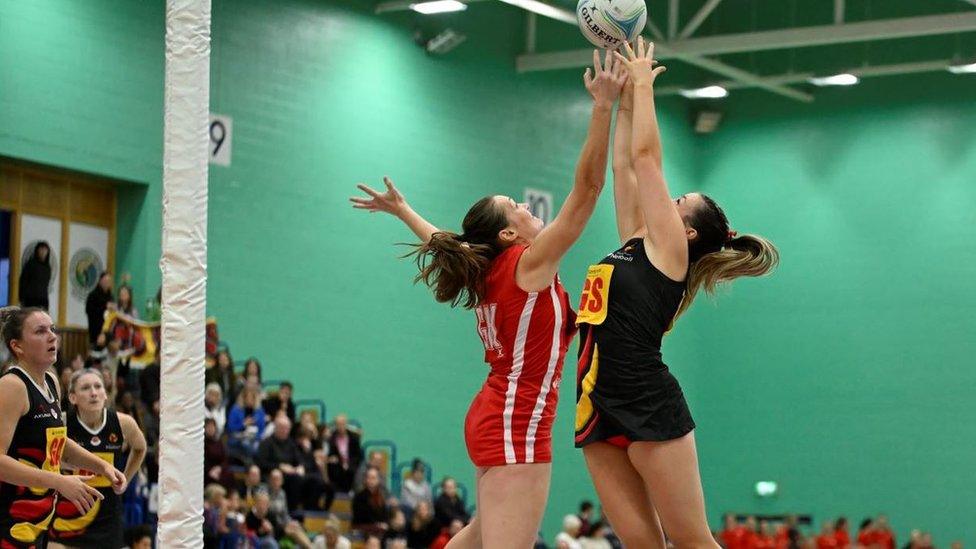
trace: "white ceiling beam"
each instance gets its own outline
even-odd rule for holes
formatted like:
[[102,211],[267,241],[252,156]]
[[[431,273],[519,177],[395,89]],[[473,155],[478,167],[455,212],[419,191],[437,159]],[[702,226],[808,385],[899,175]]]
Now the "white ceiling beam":
[[670,0],[668,14],[668,31],[667,35],[669,39],[674,39],[678,31],[679,19],[679,0]]
[[976,0],[962,0],[962,1],[974,6],[976,6]]
[[[940,60],[885,65],[861,67],[857,69],[845,69],[845,71],[862,78],[932,72],[945,71],[952,61],[948,59]],[[769,85],[785,85],[805,83],[811,78],[822,75],[811,73],[788,73],[786,74],[761,78],[762,83]],[[739,80],[729,80],[715,84],[730,90],[750,88],[754,86]],[[655,89],[655,95],[676,95],[686,88],[678,86],[668,86]]]
[[770,82],[762,77],[711,59],[690,56],[692,57],[680,57],[682,61],[732,79],[732,82],[736,83],[737,87],[757,87],[776,94],[799,101],[808,103],[813,101],[814,97],[810,94],[793,89],[782,83]]
[[844,23],[845,15],[845,0],[834,0],[834,24],[839,25]]
[[[976,12],[960,12],[954,14],[893,19],[838,25],[829,25],[688,39],[668,44],[657,43],[656,53],[661,59],[674,58],[679,54],[699,56],[789,48],[815,46],[963,32],[976,31]],[[520,56],[517,61],[518,68],[521,72],[582,67],[587,65],[593,57],[590,49],[579,49]]]
[[708,0],[704,6],[698,11],[677,36],[678,40],[686,39],[694,33],[721,2],[723,0]]
[[526,12],[527,19],[526,20],[526,36],[525,53],[533,53],[536,51],[537,35],[537,14],[533,12]]
[[[768,85],[761,82],[761,77],[712,59],[707,59],[700,56],[686,54],[679,52],[672,52],[671,58],[678,58],[686,62],[726,77],[742,81],[792,99],[807,102],[814,100],[811,95],[780,85]],[[526,6],[526,2],[540,3],[535,0],[502,0],[502,1],[549,16],[560,21],[569,23],[568,19],[572,18],[571,24],[576,25],[575,14],[566,10],[545,4],[547,10],[537,11]],[[669,45],[657,45],[655,51],[656,57],[662,58],[669,53]],[[526,54],[517,58],[516,66],[519,72],[525,72],[519,63],[520,59],[528,57],[549,54]],[[585,50],[592,59],[592,50]],[[584,66],[590,64],[588,63],[573,66]],[[546,11],[551,13],[542,13]]]
[[793,48],[931,35],[948,34],[976,30],[976,12],[959,12],[957,13],[842,24],[806,27],[708,37],[688,40],[675,46],[687,53],[695,55],[711,55]]
[[664,42],[667,40],[665,36],[658,26],[654,22],[652,19],[648,18],[646,25],[647,29],[651,34],[656,41]]

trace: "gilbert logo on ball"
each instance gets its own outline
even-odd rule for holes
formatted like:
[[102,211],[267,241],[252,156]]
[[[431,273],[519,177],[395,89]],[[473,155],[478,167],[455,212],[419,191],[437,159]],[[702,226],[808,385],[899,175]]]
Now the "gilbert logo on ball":
[[623,41],[634,41],[644,29],[646,24],[647,12],[644,0],[580,0],[576,11],[578,24],[584,36],[594,45],[603,49],[615,49],[623,45]]

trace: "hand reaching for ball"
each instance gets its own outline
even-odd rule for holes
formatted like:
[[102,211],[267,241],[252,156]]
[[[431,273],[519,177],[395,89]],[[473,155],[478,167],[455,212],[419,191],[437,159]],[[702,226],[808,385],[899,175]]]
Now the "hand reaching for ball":
[[614,52],[615,57],[625,66],[634,85],[653,85],[658,75],[665,71],[666,67],[660,65],[656,66],[658,62],[653,59],[654,43],[649,41],[646,46],[642,37],[638,37],[636,44],[636,53],[629,43],[624,42],[626,57],[618,52]]
[[596,105],[612,106],[619,96],[624,85],[627,81],[627,73],[620,61],[615,59],[611,52],[607,51],[604,61],[601,65],[599,50],[593,50],[593,74],[588,67],[584,74],[584,83],[587,90],[593,98]]

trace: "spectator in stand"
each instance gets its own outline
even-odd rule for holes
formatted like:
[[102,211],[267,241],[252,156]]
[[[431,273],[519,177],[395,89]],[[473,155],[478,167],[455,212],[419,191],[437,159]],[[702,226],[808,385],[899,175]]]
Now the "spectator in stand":
[[51,285],[52,269],[49,243],[40,240],[35,246],[31,256],[24,265],[19,278],[19,294],[22,307],[37,307],[46,311],[49,310],[49,292]]
[[873,525],[874,533],[873,542],[882,549],[895,549],[896,543],[894,534],[889,525],[887,516],[882,514],[878,516]]
[[379,470],[371,467],[366,472],[364,488],[354,496],[352,503],[352,528],[362,531],[366,535],[376,535],[381,536],[388,528],[391,514],[386,499],[386,495],[379,481]]
[[214,365],[206,370],[205,375],[205,380],[207,384],[215,383],[220,387],[222,394],[226,397],[225,406],[236,400],[236,394],[238,390],[238,380],[233,368],[233,361],[228,349],[218,351],[216,356]]
[[963,545],[962,542],[957,540],[958,541],[953,541],[950,546],[950,549],[963,549]]
[[743,541],[744,547],[747,549],[754,549],[759,539],[759,530],[757,520],[755,516],[749,515],[746,519],[744,526],[745,530]]
[[745,526],[738,523],[734,514],[729,513],[724,516],[724,528],[719,535],[723,546],[727,549],[747,549],[745,543],[747,535],[747,530]]
[[278,524],[286,524],[290,519],[290,508],[288,503],[286,494],[283,488],[284,484],[284,475],[280,469],[275,468],[271,470],[268,476],[267,488],[269,499],[269,511],[274,517]]
[[349,539],[340,534],[340,522],[333,516],[331,516],[325,521],[321,535],[315,538],[313,545],[313,549],[351,549],[351,543]]
[[874,533],[873,520],[870,518],[866,518],[862,520],[859,529],[857,539],[857,544],[866,548],[871,547],[874,543],[875,531]]
[[776,547],[775,535],[771,524],[766,520],[761,520],[759,524],[759,533],[755,542],[755,549],[775,549]]
[[407,521],[403,511],[398,508],[393,508],[392,514],[388,528],[383,537],[383,544],[388,547],[395,542],[400,541],[406,542],[408,534],[407,525]]
[[459,496],[456,481],[450,477],[445,477],[441,483],[441,492],[438,497],[435,504],[435,515],[440,525],[446,527],[450,525],[453,521],[458,520],[466,525],[469,521],[470,517],[465,508],[465,503]]
[[352,490],[355,473],[358,468],[363,456],[359,435],[348,428],[348,417],[344,414],[338,414],[335,419],[335,429],[329,441],[328,468],[328,475],[337,491],[348,492]]
[[241,505],[245,508],[250,509],[254,504],[256,496],[259,491],[266,491],[266,487],[261,481],[261,469],[256,465],[251,465],[248,469],[243,481],[238,486],[237,491],[241,499]]
[[[236,382],[236,386],[234,390],[235,394],[239,393],[249,381],[256,381],[260,388],[263,380],[261,363],[254,357],[250,357],[245,363],[244,367],[240,376],[237,377]],[[262,397],[259,401],[264,399],[262,394]]]
[[555,537],[555,545],[556,549],[582,549],[581,545],[577,539],[579,535],[579,531],[581,526],[581,520],[575,515],[570,515],[564,516],[563,523],[563,530]]
[[120,312],[133,318],[138,319],[139,317],[138,309],[134,306],[132,288],[126,284],[120,284],[118,291],[116,308]]
[[817,549],[838,549],[836,534],[836,530],[833,522],[828,520],[823,523],[820,535],[816,539],[816,545]]
[[[376,535],[369,535],[366,539],[364,549],[384,549],[381,541],[381,537]],[[388,544],[386,549],[398,549],[392,544]],[[403,547],[406,548],[405,544]]]
[[217,432],[216,424],[212,418],[205,418],[204,422],[205,430],[204,447],[205,469],[205,483],[218,483],[226,488],[230,488],[233,484],[233,475],[229,468],[228,455],[225,447]]
[[789,515],[783,524],[778,529],[776,535],[776,545],[777,549],[798,549],[801,541],[802,541],[798,527],[797,517],[794,515]]
[[274,422],[274,434],[260,442],[255,458],[255,463],[260,467],[263,474],[268,475],[274,469],[279,469],[284,475],[284,490],[287,495],[288,509],[297,509],[301,500],[305,474],[305,470],[300,449],[296,441],[290,437],[292,424],[284,414],[280,413]]
[[279,549],[277,540],[283,536],[284,532],[270,513],[270,500],[266,489],[257,492],[254,498],[254,503],[247,515],[245,520],[248,532],[257,539],[257,549]]
[[407,534],[407,543],[410,548],[427,548],[433,543],[440,533],[441,529],[439,524],[435,519],[429,502],[425,500],[419,500],[417,503],[409,523]]
[[210,383],[206,385],[205,394],[205,408],[204,415],[205,419],[211,419],[214,421],[217,435],[218,438],[222,436],[227,422],[227,415],[222,390],[219,384],[215,383]]
[[[387,465],[384,453],[378,450],[371,450],[368,456],[368,459],[361,463],[357,470],[354,480],[354,490],[359,491],[364,486],[365,474],[369,467],[376,467],[380,472],[382,486],[387,489],[386,483]],[[326,441],[325,446],[329,446]]]
[[580,532],[580,536],[585,536],[589,534],[593,517],[593,504],[590,500],[585,500],[580,503],[579,512],[577,515],[581,522]]
[[154,361],[141,370],[138,375],[141,400],[148,406],[153,402],[158,401],[161,395],[161,372],[158,353]]
[[258,404],[258,387],[250,382],[241,393],[236,404],[231,409],[228,415],[226,430],[228,434],[228,444],[232,457],[246,464],[252,461],[257,451],[260,440],[259,438],[265,427],[266,418],[263,410]]
[[433,500],[431,487],[426,478],[426,466],[420,458],[415,458],[412,463],[409,475],[404,479],[401,491],[401,504],[410,510],[414,510],[421,501],[427,502],[429,506],[433,504]]
[[846,518],[842,516],[836,520],[834,534],[838,549],[847,549],[850,545],[850,536],[848,530],[848,522]]
[[112,289],[113,281],[110,273],[106,272],[102,272],[99,277],[99,282],[88,295],[86,301],[86,312],[88,323],[89,343],[95,343],[102,330],[104,323],[106,310],[110,308],[114,308]]
[[577,539],[583,549],[612,549],[613,547],[607,537],[607,525],[601,521],[597,521],[590,525],[590,530],[588,534]]
[[316,448],[313,442],[317,432],[315,425],[301,425],[296,435],[296,444],[299,450],[302,465],[305,471],[305,476],[302,489],[302,502],[305,510],[326,511],[330,509],[335,496],[335,491],[328,479],[326,466],[327,458],[323,450]]
[[277,394],[265,398],[262,405],[268,417],[275,417],[279,410],[284,410],[287,417],[293,424],[295,421],[295,408],[292,400],[293,386],[291,382],[287,381],[283,381],[280,385]]
[[125,537],[129,549],[153,549],[153,533],[151,528],[147,525],[138,525],[127,531]]
[[441,533],[430,546],[430,549],[445,549],[452,538],[458,534],[465,525],[461,520],[456,520],[451,522],[449,526],[443,529]]
[[236,516],[226,499],[226,489],[218,484],[208,484],[205,489],[204,496],[204,545],[205,549],[237,546],[232,539],[234,535],[233,522]]

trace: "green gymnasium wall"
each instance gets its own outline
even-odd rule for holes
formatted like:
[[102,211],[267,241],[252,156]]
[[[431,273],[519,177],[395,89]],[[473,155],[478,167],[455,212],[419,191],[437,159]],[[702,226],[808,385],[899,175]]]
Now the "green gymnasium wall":
[[[781,267],[772,279],[742,281],[718,298],[715,306],[702,301],[685,320],[699,336],[691,399],[696,417],[702,472],[713,526],[725,510],[753,512],[808,511],[818,522],[844,514],[856,525],[864,517],[887,512],[902,545],[913,527],[933,532],[938,547],[960,538],[973,543],[971,494],[976,493],[976,480],[970,471],[976,451],[972,389],[976,385],[972,282],[976,277],[976,135],[976,78],[945,75],[916,76],[867,80],[855,88],[820,91],[813,105],[789,104],[760,93],[739,93],[725,107],[731,113],[719,133],[698,140],[702,188],[721,201],[737,231],[763,234],[780,246]],[[755,481],[778,480],[781,494],[771,501],[759,500],[752,491]]]
[[[852,518],[888,511],[902,541],[911,525],[933,530],[940,545],[967,525],[974,437],[964,393],[971,384],[972,325],[963,311],[975,301],[965,282],[973,279],[974,163],[972,81],[946,80],[955,102],[929,98],[908,78],[892,91],[879,81],[799,107],[750,92],[735,94],[723,129],[705,139],[691,135],[681,100],[660,102],[669,180],[675,194],[701,187],[723,203],[738,230],[764,233],[782,247],[784,265],[773,279],[741,282],[711,305],[702,299],[666,341],[665,355],[685,389],[699,425],[698,438],[710,518],[724,511],[809,511],[819,519],[842,512]],[[468,402],[486,375],[470,313],[435,304],[426,289],[410,285],[414,267],[398,257],[411,234],[391,219],[352,210],[345,201],[359,180],[378,186],[384,173],[392,176],[417,209],[441,227],[456,228],[468,205],[486,193],[520,196],[525,185],[550,190],[560,203],[571,184],[573,167],[585,133],[589,104],[578,71],[517,75],[512,66],[523,39],[485,29],[518,26],[525,16],[504,6],[475,5],[479,17],[443,16],[449,25],[469,35],[468,41],[446,57],[429,57],[411,43],[411,23],[432,24],[410,13],[375,17],[365,3],[214,1],[211,110],[234,118],[233,165],[211,168],[209,228],[209,307],[237,359],[260,356],[268,377],[296,380],[298,397],[322,397],[332,414],[344,410],[367,425],[367,438],[397,439],[402,459],[420,455],[433,462],[436,476],[451,474],[474,487],[460,431]],[[164,2],[0,0],[0,154],[132,181],[120,191],[118,271],[132,273],[140,303],[159,285]],[[562,515],[593,493],[580,456],[571,446],[574,360],[569,359],[561,390],[552,491],[544,528],[550,540]],[[584,269],[616,244],[609,191],[580,242],[565,260],[561,276],[575,295]],[[772,502],[754,500],[750,488],[756,480],[779,480],[782,494]]]
[[[498,31],[525,20],[521,12],[502,6],[478,6],[478,20],[456,16],[449,25],[469,35],[469,41],[446,57],[430,57],[411,41],[412,14],[374,15],[365,2],[341,4],[302,0],[275,3],[220,0],[213,2],[212,111],[234,117],[233,162],[229,168],[212,166],[210,179],[208,312],[218,317],[221,333],[238,361],[254,354],[264,363],[267,378],[296,380],[298,398],[322,397],[331,415],[344,410],[367,426],[366,438],[396,439],[402,459],[421,456],[432,462],[437,477],[450,473],[473,489],[473,472],[463,446],[462,423],[468,404],[487,374],[471,314],[435,303],[426,289],[412,285],[413,264],[398,258],[412,235],[391,218],[352,210],[347,201],[358,181],[380,186],[384,173],[392,176],[417,209],[444,228],[457,228],[469,205],[485,194],[508,194],[520,200],[525,186],[550,190],[560,204],[571,186],[575,162],[586,133],[590,101],[582,85],[582,72],[517,75],[513,61],[524,40]],[[132,181],[120,190],[118,271],[132,273],[139,303],[154,294],[159,282],[164,3],[0,0],[0,154]],[[573,366],[570,359],[561,393],[551,503],[545,524],[546,538],[556,534],[562,515],[593,494],[579,454],[572,448]],[[617,243],[609,189],[578,249],[564,262],[563,277],[572,294],[578,294],[585,268]],[[679,101],[665,101],[662,116],[674,173],[691,173],[692,142]]]

